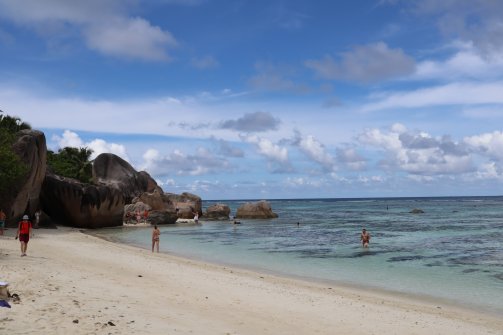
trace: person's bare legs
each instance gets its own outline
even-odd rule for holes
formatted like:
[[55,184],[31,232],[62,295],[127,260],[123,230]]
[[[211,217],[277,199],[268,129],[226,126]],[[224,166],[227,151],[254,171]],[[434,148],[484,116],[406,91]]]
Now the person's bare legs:
[[156,242],[154,241],[156,240],[152,240],[152,252],[154,252],[154,247]]
[[160,240],[156,241],[156,250],[158,254],[159,251],[159,241]]
[[26,256],[27,244],[26,242],[21,242],[21,250],[22,256]]

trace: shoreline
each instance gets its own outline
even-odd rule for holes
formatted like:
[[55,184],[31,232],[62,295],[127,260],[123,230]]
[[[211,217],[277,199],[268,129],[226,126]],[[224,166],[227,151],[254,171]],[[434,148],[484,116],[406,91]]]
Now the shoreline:
[[[289,280],[293,280],[313,284],[340,288],[354,292],[361,292],[369,295],[376,294],[386,296],[393,296],[397,298],[424,304],[451,308],[483,315],[489,314],[494,317],[499,317],[503,310],[492,308],[486,305],[472,304],[466,304],[462,301],[425,294],[399,291],[380,287],[335,280],[299,275],[251,265],[245,265],[211,259],[205,259],[201,257],[182,254],[175,251],[160,251],[160,253],[183,260],[189,260],[198,263],[220,267],[226,267],[258,274],[263,274]],[[144,245],[124,242],[119,239],[112,236],[100,234],[99,230],[82,230],[82,233],[90,235],[112,243],[150,251],[148,247]],[[152,228],[149,226],[136,226],[113,227],[116,228],[139,229]]]
[[[35,230],[35,237],[29,242],[28,257],[19,257],[19,242],[8,235],[0,237],[1,245],[0,281],[10,282],[9,290],[20,295],[22,303],[12,305],[11,309],[4,308],[0,332],[15,334],[25,333],[44,334],[55,330],[77,334],[102,333],[124,334],[129,333],[156,334],[166,333],[233,334],[310,334],[316,332],[323,334],[369,334],[368,325],[377,333],[432,334],[486,334],[502,332],[503,322],[494,316],[448,305],[416,300],[389,293],[310,281],[201,261],[165,253],[153,254],[148,250],[121,243],[113,242],[71,228],[60,227],[56,230]],[[26,323],[26,315],[30,315],[30,322]]]

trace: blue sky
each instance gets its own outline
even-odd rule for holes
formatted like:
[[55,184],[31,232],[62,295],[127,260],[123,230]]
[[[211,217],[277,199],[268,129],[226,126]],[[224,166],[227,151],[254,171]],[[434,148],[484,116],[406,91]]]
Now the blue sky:
[[168,193],[193,192],[204,199],[334,197],[441,196],[454,195],[502,195],[503,177],[503,15],[503,2],[496,0],[421,0],[325,1],[289,0],[250,1],[202,0],[96,0],[80,1],[58,0],[0,0],[0,109],[10,115],[17,116],[45,132],[49,148],[55,150],[65,146],[87,146],[97,153],[113,152],[130,162],[136,169],[148,171]]

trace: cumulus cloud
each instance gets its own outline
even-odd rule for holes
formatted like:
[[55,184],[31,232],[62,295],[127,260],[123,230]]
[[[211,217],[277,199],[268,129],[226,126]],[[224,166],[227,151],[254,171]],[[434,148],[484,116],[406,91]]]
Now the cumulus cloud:
[[204,148],[200,148],[193,154],[187,154],[179,150],[175,150],[167,155],[163,155],[157,149],[150,149],[145,152],[143,156],[144,163],[142,164],[141,169],[147,171],[152,175],[160,177],[172,175],[185,175],[196,176],[232,170],[228,161],[214,155],[208,150]]
[[478,135],[466,137],[463,141],[473,150],[478,153],[489,157],[497,161],[503,161],[503,133],[500,131],[495,131],[491,133],[486,133]]
[[337,152],[337,161],[341,164],[347,167],[351,170],[357,171],[360,170],[364,170],[368,161],[364,157],[357,153],[357,151],[353,148],[338,148],[336,152]]
[[[143,18],[130,16],[128,13],[131,2],[115,0],[103,1],[98,0],[80,1],[49,0],[43,1],[34,0],[16,1],[0,0],[0,16],[19,24],[30,27],[39,32],[44,31],[43,36],[47,38],[54,36],[67,36],[69,30],[77,30],[74,36],[83,36],[85,43],[89,48],[105,55],[121,58],[125,58],[145,60],[169,60],[167,50],[178,45],[171,33],[151,24]],[[53,27],[49,31],[46,27]]]
[[270,164],[270,169],[276,172],[286,172],[292,170],[291,164],[288,157],[288,150],[286,147],[273,143],[271,140],[254,135],[240,135],[241,139],[247,143],[254,144],[256,148],[258,153],[267,159]]
[[444,136],[440,138],[435,138],[424,132],[417,133],[406,130],[402,125],[388,131],[382,131],[378,129],[371,129],[367,130],[358,136],[358,141],[362,144],[377,148],[387,156],[381,167],[396,168],[411,174],[426,175],[458,174],[465,173],[474,172],[475,170],[473,159],[466,148],[463,143],[455,142],[451,140],[449,136]]
[[247,132],[262,132],[272,130],[276,130],[280,123],[279,119],[273,117],[270,113],[264,112],[255,112],[253,113],[247,113],[242,117],[238,119],[234,120],[226,120],[221,123],[221,128]]
[[325,171],[330,171],[335,168],[334,164],[334,160],[332,156],[328,153],[326,147],[312,135],[303,136],[299,131],[296,131],[295,136],[293,141],[293,145],[297,146],[301,152],[305,154],[308,158],[322,166]]
[[134,59],[151,60],[157,61],[169,59],[165,48],[177,46],[177,42],[170,32],[164,31],[159,27],[153,26],[147,21],[141,18],[122,18],[102,23],[90,25],[84,32],[89,48],[110,56],[125,57]]
[[77,133],[73,132],[69,130],[65,130],[61,136],[55,135],[52,139],[56,144],[59,150],[65,147],[71,147],[80,148],[87,147],[93,151],[91,158],[92,159],[103,153],[112,153],[122,158],[127,161],[129,161],[125,146],[120,144],[114,143],[109,143],[102,139],[95,139],[89,142],[84,142]]
[[309,60],[305,62],[305,66],[313,70],[321,78],[333,80],[342,80],[361,83],[371,83],[412,74],[415,69],[415,63],[414,59],[407,55],[400,49],[391,49],[384,42],[379,42],[374,44],[356,46],[349,52],[342,53],[340,60],[335,59],[331,56],[327,54],[324,58],[317,60]]

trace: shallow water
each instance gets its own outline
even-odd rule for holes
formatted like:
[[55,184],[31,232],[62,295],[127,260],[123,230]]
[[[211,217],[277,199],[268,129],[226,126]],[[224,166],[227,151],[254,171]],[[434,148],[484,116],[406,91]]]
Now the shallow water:
[[[503,312],[503,197],[464,197],[458,198],[337,199],[270,200],[273,211],[279,215],[279,219],[265,220],[241,220],[241,225],[233,225],[226,221],[208,221],[198,225],[174,225],[161,227],[161,251],[175,253],[208,261],[255,268],[284,274],[345,283],[443,299],[472,308],[488,310],[498,313]],[[122,242],[150,248],[151,238],[151,229],[116,229],[101,230],[101,234],[110,235]],[[372,237],[369,249],[362,249],[358,238],[363,226],[370,231]],[[230,206],[233,213],[245,201],[222,201]],[[424,214],[410,214],[413,208],[421,208]],[[217,202],[205,201],[203,209]]]

